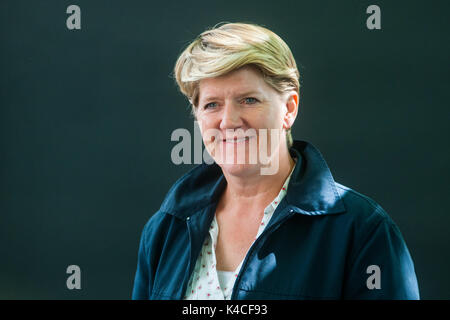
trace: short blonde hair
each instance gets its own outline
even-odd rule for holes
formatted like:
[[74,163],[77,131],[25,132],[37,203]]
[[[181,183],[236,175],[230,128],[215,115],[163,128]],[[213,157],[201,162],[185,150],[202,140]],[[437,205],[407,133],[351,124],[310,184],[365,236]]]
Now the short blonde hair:
[[[174,70],[175,78],[180,91],[188,98],[194,109],[198,106],[199,86],[200,80],[223,75],[247,65],[255,66],[261,72],[266,83],[280,93],[295,90],[299,95],[300,91],[300,75],[294,58],[291,51],[287,45],[278,35],[264,27],[253,24],[239,23],[227,23],[202,32],[193,42],[191,42],[178,58]],[[288,147],[292,146],[292,136],[289,128],[286,135]]]

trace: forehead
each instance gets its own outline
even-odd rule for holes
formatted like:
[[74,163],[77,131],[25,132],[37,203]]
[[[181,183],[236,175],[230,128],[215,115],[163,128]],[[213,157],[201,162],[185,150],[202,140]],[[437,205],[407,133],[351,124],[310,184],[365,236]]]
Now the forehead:
[[199,99],[207,99],[214,96],[233,95],[248,92],[262,93],[271,87],[269,87],[264,80],[260,71],[253,67],[247,66],[218,77],[202,79],[199,83]]

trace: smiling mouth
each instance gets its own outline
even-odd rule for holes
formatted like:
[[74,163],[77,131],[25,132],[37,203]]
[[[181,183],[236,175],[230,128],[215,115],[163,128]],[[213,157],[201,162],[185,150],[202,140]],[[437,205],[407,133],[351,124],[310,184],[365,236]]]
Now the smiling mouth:
[[246,136],[248,137],[237,138],[237,137],[227,139],[223,139],[223,142],[226,143],[239,143],[248,141],[248,140],[253,137]]

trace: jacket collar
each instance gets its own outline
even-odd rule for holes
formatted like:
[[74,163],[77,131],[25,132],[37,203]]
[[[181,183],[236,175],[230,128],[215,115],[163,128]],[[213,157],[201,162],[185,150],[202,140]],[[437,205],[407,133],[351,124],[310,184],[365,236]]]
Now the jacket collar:
[[[325,161],[318,149],[308,142],[296,140],[290,150],[291,155],[297,157],[297,163],[290,179],[286,196],[287,205],[291,206],[295,212],[308,215],[319,215],[340,213],[345,211],[345,206],[336,188],[335,182]],[[201,164],[184,175],[171,188],[161,206],[161,211],[175,216],[184,219],[217,202],[226,185],[226,181],[220,167],[214,163],[210,165]]]

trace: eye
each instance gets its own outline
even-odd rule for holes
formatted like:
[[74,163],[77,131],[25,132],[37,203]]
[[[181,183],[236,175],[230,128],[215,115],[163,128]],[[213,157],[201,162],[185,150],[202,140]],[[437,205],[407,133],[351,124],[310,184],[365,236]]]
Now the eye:
[[217,105],[217,103],[213,102],[207,104],[202,108],[206,110],[207,109],[215,108]]
[[259,100],[253,97],[248,97],[244,99],[244,102],[248,104],[254,104],[258,102],[259,102]]

